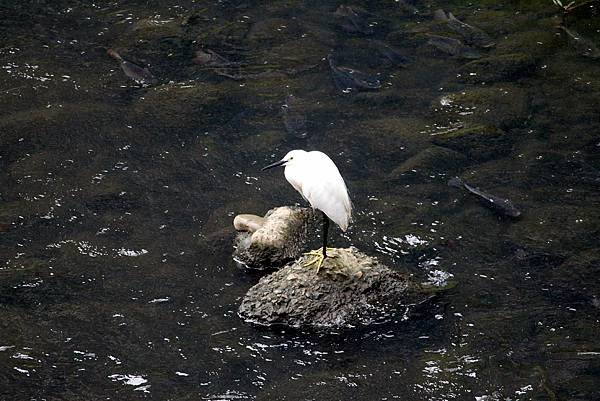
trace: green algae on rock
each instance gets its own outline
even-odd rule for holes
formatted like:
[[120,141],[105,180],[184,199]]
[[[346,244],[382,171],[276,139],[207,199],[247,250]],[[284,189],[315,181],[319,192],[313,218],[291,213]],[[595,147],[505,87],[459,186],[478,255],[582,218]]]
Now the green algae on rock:
[[529,115],[529,96],[521,87],[507,83],[490,86],[470,88],[462,91],[448,94],[441,97],[433,104],[437,110],[455,114],[458,120],[470,122],[472,124],[481,124],[498,127],[505,130],[509,130],[516,127],[520,127]]
[[495,156],[508,152],[511,146],[507,136],[505,132],[495,127],[480,125],[468,127],[439,135],[434,138],[433,142],[440,146],[446,147],[465,154],[471,158],[477,160],[487,160]]
[[388,179],[393,181],[401,179],[406,176],[413,175],[420,176],[424,175],[429,176],[435,173],[441,173],[445,174],[455,171],[468,164],[468,159],[464,154],[448,148],[434,145],[424,150],[409,158],[397,167],[389,174]]
[[494,82],[499,81],[508,81],[513,80],[517,77],[521,77],[529,75],[535,70],[535,60],[532,56],[522,53],[513,53],[487,57],[473,61],[466,64],[459,69],[462,81],[469,83]]

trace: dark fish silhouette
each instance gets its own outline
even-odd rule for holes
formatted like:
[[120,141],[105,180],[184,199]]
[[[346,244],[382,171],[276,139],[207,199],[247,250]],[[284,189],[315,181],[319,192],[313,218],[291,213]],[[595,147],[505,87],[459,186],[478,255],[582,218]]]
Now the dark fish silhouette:
[[343,30],[349,33],[360,33],[365,35],[369,35],[375,33],[373,28],[368,20],[372,15],[362,8],[355,6],[340,5],[333,15],[335,15],[341,18],[341,26]]
[[131,78],[139,84],[146,84],[144,85],[152,84],[157,82],[156,79],[146,66],[143,68],[133,63],[123,59],[116,51],[112,49],[108,49],[107,53],[111,57],[119,62],[121,68],[127,77]]
[[476,59],[481,58],[481,55],[475,50],[467,46],[459,40],[455,38],[446,37],[437,35],[428,34],[429,39],[427,44],[436,48],[441,51],[446,53],[454,57],[468,59]]
[[441,21],[445,21],[448,27],[465,39],[467,43],[484,48],[494,47],[495,43],[485,32],[478,28],[465,23],[459,20],[450,12],[446,13],[444,10],[438,9],[433,13],[434,20]]
[[397,66],[405,68],[410,64],[410,60],[404,56],[396,49],[379,40],[369,40],[370,46],[387,59],[392,63]]
[[196,64],[209,67],[232,67],[239,66],[241,63],[232,62],[224,57],[209,49],[203,49],[195,52],[196,57],[193,60]]
[[448,181],[448,185],[458,188],[463,188],[472,194],[480,198],[483,202],[485,206],[493,210],[501,215],[510,217],[517,218],[521,215],[521,211],[508,199],[499,197],[483,191],[468,184],[463,180],[458,177],[454,177]]
[[379,89],[381,86],[380,80],[373,76],[357,70],[346,67],[337,66],[331,53],[327,57],[335,85],[340,90],[346,93],[355,90],[359,91],[364,90],[372,90]]
[[576,32],[568,29],[563,25],[560,25],[558,28],[564,31],[572,44],[579,53],[584,56],[589,58],[596,59],[600,58],[600,49],[593,43]]

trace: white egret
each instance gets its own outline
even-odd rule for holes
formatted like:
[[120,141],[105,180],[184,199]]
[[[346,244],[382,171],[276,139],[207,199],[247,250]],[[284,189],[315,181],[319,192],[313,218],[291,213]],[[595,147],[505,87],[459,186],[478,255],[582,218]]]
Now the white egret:
[[334,222],[345,232],[351,219],[352,206],[345,183],[336,165],[326,154],[319,151],[292,150],[286,154],[284,158],[263,168],[264,170],[279,166],[285,166],[284,175],[288,182],[309,202],[313,209],[321,210],[323,217],[323,251],[315,250],[307,253],[315,257],[304,266],[316,264],[318,271],[327,255],[327,238],[330,219]]

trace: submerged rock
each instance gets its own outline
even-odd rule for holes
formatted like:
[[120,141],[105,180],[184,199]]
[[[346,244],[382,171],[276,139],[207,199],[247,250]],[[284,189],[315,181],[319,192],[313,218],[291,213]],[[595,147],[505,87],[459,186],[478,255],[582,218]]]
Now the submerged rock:
[[509,152],[511,148],[511,143],[510,139],[506,133],[500,129],[492,126],[479,125],[466,127],[436,136],[433,141],[436,145],[448,148],[466,155],[471,159],[481,161],[490,159]]
[[477,59],[481,58],[481,54],[475,50],[465,45],[459,39],[454,38],[430,34],[428,35],[429,39],[427,44],[439,50],[452,56],[457,58],[472,59]]
[[392,181],[399,180],[409,175],[419,177],[424,175],[429,176],[435,173],[447,173],[450,171],[456,171],[468,164],[468,158],[463,154],[454,150],[439,146],[432,146],[424,150],[409,158],[397,167],[389,174],[388,179]]
[[316,269],[303,266],[308,260],[307,255],[278,271],[262,278],[245,296],[239,309],[240,316],[247,321],[263,325],[281,324],[297,327],[311,326],[333,328],[346,328],[385,321],[397,310],[402,310],[426,300],[428,296],[419,291],[418,286],[409,281],[407,276],[389,269],[374,258],[368,256],[351,247],[329,251],[333,257],[327,258],[318,273]]
[[514,53],[512,54],[505,54],[497,56],[492,56],[473,61],[466,64],[459,69],[461,76],[461,81],[469,83],[491,82],[504,81],[511,81],[529,75],[535,71],[535,60],[532,56],[522,53]]
[[137,40],[144,41],[151,41],[166,38],[178,37],[181,33],[181,21],[177,19],[163,19],[153,17],[149,18],[144,18],[137,21],[133,26],[132,32]]
[[297,39],[303,32],[302,28],[297,20],[289,18],[273,18],[263,17],[251,25],[244,38],[249,42],[255,45],[262,46],[266,44],[282,44]]
[[247,214],[238,215],[234,220],[234,226],[239,232],[235,241],[234,259],[238,262],[249,268],[261,270],[283,266],[287,262],[300,256],[306,242],[309,224],[312,220],[313,213],[311,209],[285,206],[269,210],[263,218]]
[[459,92],[447,94],[438,99],[435,105],[437,110],[454,115],[456,120],[499,127],[504,130],[508,130],[521,126],[527,119],[530,113],[530,105],[529,95],[520,87],[506,83],[507,84],[469,88]]
[[542,25],[534,29],[521,32],[512,32],[506,35],[501,42],[498,43],[497,48],[498,54],[508,54],[521,53],[529,55],[536,61],[549,56],[556,54],[562,46],[562,39],[548,26]]

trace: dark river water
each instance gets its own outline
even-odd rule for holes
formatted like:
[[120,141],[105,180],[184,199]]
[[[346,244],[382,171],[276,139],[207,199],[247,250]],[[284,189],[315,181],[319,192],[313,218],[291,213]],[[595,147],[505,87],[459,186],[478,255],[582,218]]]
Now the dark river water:
[[[552,1],[362,1],[350,3],[352,12],[333,1],[154,1],[4,0],[0,4],[0,395],[2,400],[529,400],[600,400],[600,70],[597,4],[574,7],[565,16]],[[401,315],[384,324],[339,332],[257,327],[242,321],[237,313],[243,295],[261,276],[240,270],[232,260],[233,218],[238,213],[264,214],[270,207],[303,202],[279,170],[262,173],[259,169],[296,148],[325,151],[336,162],[347,183],[355,209],[354,223],[345,235],[335,226],[329,240],[337,246],[353,245],[419,282],[447,287],[425,309],[405,320]],[[506,218],[489,209],[473,195],[446,184],[455,175],[492,194],[510,199],[522,212],[521,219]],[[382,87],[370,90],[337,88],[327,58],[330,53],[337,66],[360,70]],[[107,51],[110,47],[135,66],[147,67],[155,78],[143,86],[130,79]],[[432,17],[440,7],[478,30]],[[482,32],[493,43],[479,43]]]

